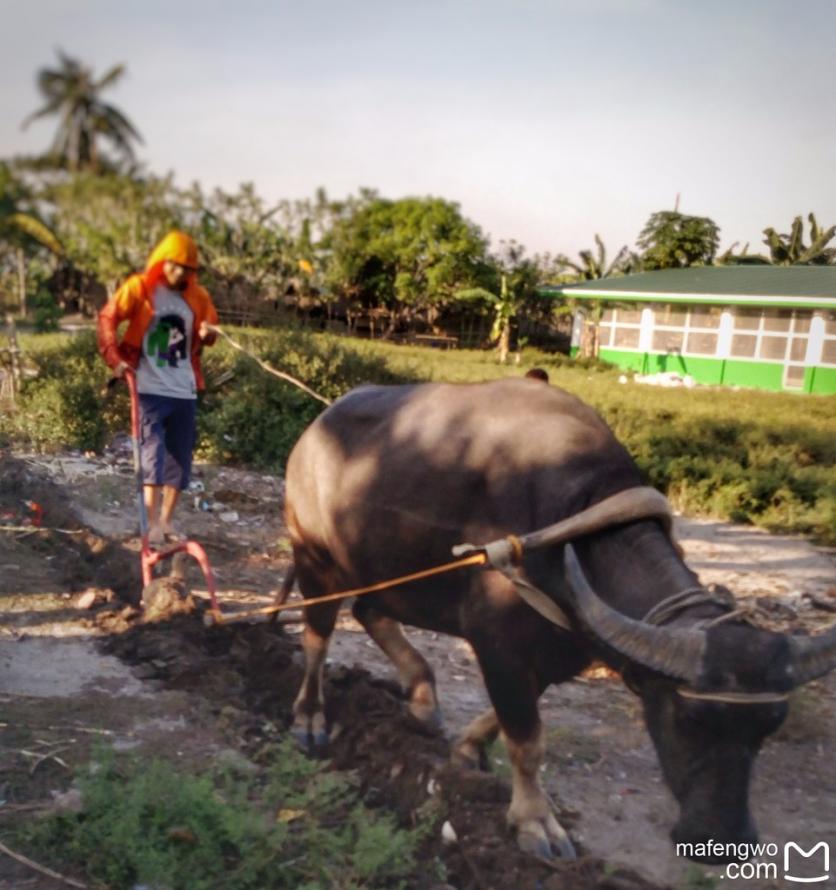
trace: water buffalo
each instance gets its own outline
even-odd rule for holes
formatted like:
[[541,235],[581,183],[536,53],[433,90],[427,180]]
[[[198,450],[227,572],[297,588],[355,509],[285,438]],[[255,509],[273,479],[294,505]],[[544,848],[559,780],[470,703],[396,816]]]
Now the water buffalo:
[[[512,767],[512,801],[507,815],[523,849],[546,855],[571,855],[571,844],[554,817],[537,777],[545,745],[536,701],[547,685],[571,679],[597,656],[616,668],[642,700],[645,718],[667,782],[680,805],[680,816],[671,836],[678,843],[744,843],[757,838],[747,803],[752,762],[763,740],[781,724],[787,711],[786,694],[794,687],[832,669],[836,663],[836,637],[792,637],[757,629],[739,618],[727,598],[703,588],[658,519],[623,520],[617,516],[567,545],[559,544],[524,553],[519,572],[558,605],[569,618],[568,629],[558,628],[524,603],[507,577],[497,570],[470,568],[355,599],[353,614],[398,668],[412,714],[425,722],[439,719],[434,677],[427,662],[402,634],[402,623],[466,638],[476,654],[493,708],[470,725],[455,747],[457,757],[478,762],[484,743],[502,729]],[[642,483],[636,465],[594,410],[558,388],[519,379],[471,385],[367,386],[351,392],[325,411],[303,434],[289,458],[286,480],[286,512],[300,588],[306,598],[362,586],[449,561],[452,547],[465,541],[477,544],[542,529]],[[340,602],[309,607],[303,639],[307,671],[294,706],[294,733],[312,743],[326,742],[321,672]]]

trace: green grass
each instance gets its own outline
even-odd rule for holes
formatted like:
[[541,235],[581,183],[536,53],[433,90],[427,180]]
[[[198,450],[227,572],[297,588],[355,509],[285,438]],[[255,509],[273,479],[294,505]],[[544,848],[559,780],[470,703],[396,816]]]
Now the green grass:
[[[418,868],[417,853],[432,827],[430,819],[412,830],[400,829],[389,815],[375,813],[362,805],[358,784],[351,773],[334,773],[322,762],[307,759],[290,740],[269,751],[270,766],[253,778],[225,771],[195,776],[164,761],[119,757],[104,748],[97,753],[97,762],[76,776],[84,800],[82,813],[56,815],[18,828],[15,840],[40,860],[65,870],[71,864],[114,890],[129,890],[139,884],[176,890],[260,890],[265,887],[303,890],[364,890],[405,888]],[[438,862],[421,865],[439,869]]]
[[[519,364],[498,365],[492,352],[473,350],[443,350],[364,341],[288,328],[269,330],[231,330],[234,336],[278,368],[294,375],[330,399],[360,384],[432,381],[468,382],[520,375],[535,364],[548,369],[552,381],[596,407],[631,453],[648,481],[667,494],[674,506],[688,513],[756,524],[770,530],[806,534],[826,543],[836,544],[836,396],[816,396],[723,389],[665,389],[619,382],[622,371],[603,364],[580,363],[563,356],[525,350]],[[0,417],[0,441],[16,447],[99,449],[117,429],[127,429],[126,400],[123,393],[104,406],[98,391],[108,375],[89,336],[22,336],[22,346],[40,375],[26,383],[19,412]],[[265,374],[254,362],[222,342],[205,354],[208,389],[199,414],[201,456],[221,462],[245,464],[280,471],[296,439],[322,406],[294,387]]]

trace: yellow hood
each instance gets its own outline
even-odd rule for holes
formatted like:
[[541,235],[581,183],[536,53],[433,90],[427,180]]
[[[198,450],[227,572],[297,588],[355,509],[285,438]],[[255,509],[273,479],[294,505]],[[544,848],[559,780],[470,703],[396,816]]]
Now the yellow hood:
[[147,272],[162,262],[168,260],[196,270],[198,266],[198,252],[196,243],[190,236],[180,231],[174,230],[166,235],[153,250],[146,265]]

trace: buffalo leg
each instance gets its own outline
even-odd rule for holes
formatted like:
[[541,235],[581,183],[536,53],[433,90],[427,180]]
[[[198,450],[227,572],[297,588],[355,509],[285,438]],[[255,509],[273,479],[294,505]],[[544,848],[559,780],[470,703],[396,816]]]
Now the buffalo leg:
[[[293,735],[303,747],[324,746],[328,739],[324,706],[323,675],[329,642],[340,606],[340,601],[306,609],[306,623],[302,639],[305,662],[305,674],[293,708],[294,719],[291,731]],[[303,588],[303,592],[307,595],[310,591]]]
[[553,809],[540,783],[539,772],[545,749],[543,730],[537,706],[540,691],[534,677],[522,667],[512,664],[497,649],[492,649],[488,657],[483,658],[478,646],[474,646],[482,668],[489,695],[493,703],[498,723],[505,739],[512,771],[512,799],[507,815],[508,824],[516,831],[519,846],[526,852],[550,858],[557,852],[564,859],[575,859],[575,851],[567,833],[556,819]]
[[491,707],[468,724],[461,736],[456,743],[452,753],[452,759],[457,765],[489,771],[489,766],[487,755],[487,746],[495,740],[500,730],[495,710]]
[[421,722],[436,726],[440,725],[441,717],[436,694],[435,679],[432,669],[422,654],[408,641],[399,622],[385,616],[370,606],[362,599],[357,599],[353,608],[354,617],[360,622],[371,638],[389,658],[398,670],[400,681],[408,697],[410,713]]

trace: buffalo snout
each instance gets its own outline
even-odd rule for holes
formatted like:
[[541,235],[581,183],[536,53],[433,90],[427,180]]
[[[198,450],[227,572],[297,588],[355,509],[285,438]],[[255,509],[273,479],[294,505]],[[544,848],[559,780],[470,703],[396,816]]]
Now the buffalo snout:
[[677,855],[704,864],[723,864],[733,861],[744,861],[748,859],[753,845],[758,843],[758,835],[755,825],[747,811],[737,826],[729,826],[727,822],[721,821],[713,825],[704,819],[700,819],[698,824],[687,821],[683,816],[671,832],[671,838],[675,846]]

